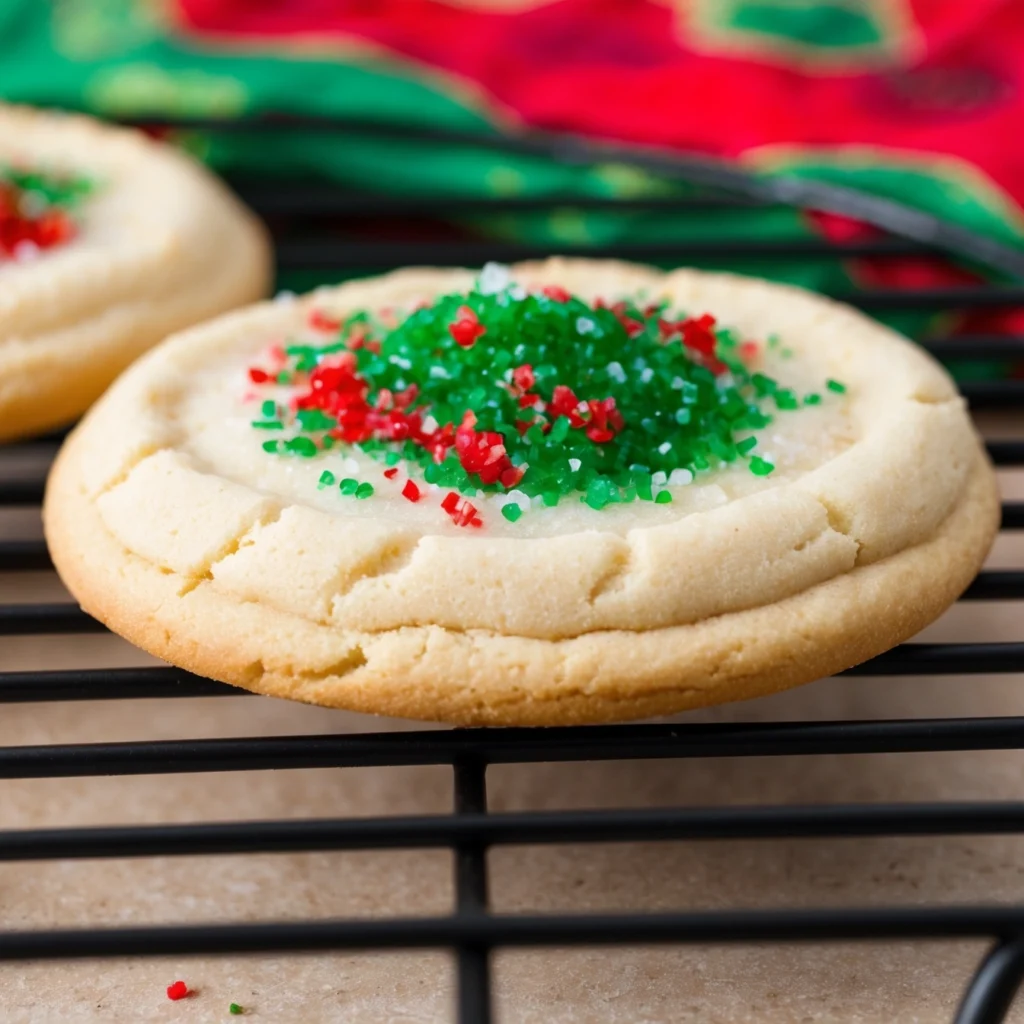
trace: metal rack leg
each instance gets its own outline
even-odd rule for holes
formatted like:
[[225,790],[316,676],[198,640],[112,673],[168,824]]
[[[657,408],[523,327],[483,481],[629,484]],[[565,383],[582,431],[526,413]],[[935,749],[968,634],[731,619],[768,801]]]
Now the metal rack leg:
[[1011,942],[1001,943],[989,952],[978,969],[959,1007],[954,1024],[1003,1024],[1024,975],[1024,939]]
[[[489,949],[473,946],[462,946],[457,950],[458,1024],[491,1024],[492,1017]],[[486,848],[476,843],[457,846],[455,853],[455,878],[457,913],[464,915],[486,914],[488,902]],[[454,812],[458,814],[487,813],[486,765],[476,762],[455,762],[454,767]]]

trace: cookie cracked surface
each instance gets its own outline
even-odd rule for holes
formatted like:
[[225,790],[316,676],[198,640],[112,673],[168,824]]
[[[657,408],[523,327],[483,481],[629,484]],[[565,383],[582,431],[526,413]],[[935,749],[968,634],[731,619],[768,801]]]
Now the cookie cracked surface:
[[260,297],[269,287],[270,252],[262,227],[215,178],[188,157],[137,132],[105,126],[87,118],[0,104],[0,359],[0,439],[24,436],[63,424],[86,409],[131,361],[170,333]]
[[[75,431],[56,463],[44,507],[47,535],[57,568],[84,608],[139,646],[193,671],[264,693],[364,711],[464,723],[564,724],[634,718],[764,694],[844,669],[910,637],[953,602],[978,570],[997,528],[999,511],[993,474],[953,383],[921,350],[854,311],[793,288],[738,277],[575,260],[553,260],[512,268],[527,293],[557,287],[589,301],[638,295],[696,316],[709,313],[747,338],[780,337],[787,355],[760,348],[758,368],[803,393],[827,379],[843,382],[842,394],[771,417],[757,444],[773,470],[760,476],[742,458],[660,480],[670,501],[621,501],[595,508],[569,493],[553,507],[529,499],[513,522],[499,511],[536,465],[467,497],[481,526],[443,514],[439,502],[447,487],[427,483],[414,465],[389,465],[369,443],[362,450],[344,442],[294,458],[267,449],[261,408],[294,412],[295,397],[254,387],[250,371],[276,343],[309,342],[310,323],[341,321],[364,309],[410,310],[473,287],[469,271],[411,270],[237,312],[174,337],[131,367]],[[347,474],[373,486],[372,500],[353,500],[334,484]],[[401,491],[408,480],[429,500],[412,501]]]

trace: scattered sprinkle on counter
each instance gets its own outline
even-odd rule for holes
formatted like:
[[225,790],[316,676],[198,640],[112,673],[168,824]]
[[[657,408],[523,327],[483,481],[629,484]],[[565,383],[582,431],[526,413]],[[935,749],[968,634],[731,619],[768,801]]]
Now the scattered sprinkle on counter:
[[179,1001],[193,994],[184,981],[178,980],[168,986],[166,990],[167,998],[173,1001]]

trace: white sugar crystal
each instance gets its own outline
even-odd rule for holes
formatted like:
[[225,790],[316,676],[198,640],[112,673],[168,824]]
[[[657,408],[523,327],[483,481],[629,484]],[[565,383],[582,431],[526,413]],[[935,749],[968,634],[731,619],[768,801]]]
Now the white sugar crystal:
[[647,383],[652,379],[654,375],[654,371],[649,367],[643,370],[640,374],[640,379],[642,383]]
[[412,368],[412,362],[406,358],[397,355],[393,355],[388,358],[390,363],[399,367],[404,370],[408,370]]
[[689,469],[681,468],[677,468],[670,473],[668,479],[669,486],[682,486],[691,483],[693,479],[693,474]]
[[506,500],[502,502],[502,506],[509,504],[516,504],[523,511],[529,511],[531,505],[531,501],[530,497],[520,490],[513,489],[504,496]]
[[526,298],[526,291],[521,285],[515,285],[508,289],[509,296],[516,301],[521,301]]
[[666,454],[670,451],[672,447],[671,443],[667,441],[658,446],[658,452],[662,454]]
[[606,366],[606,371],[610,377],[620,383],[625,382],[626,378],[625,370],[619,362],[615,361]]
[[676,376],[671,382],[672,389],[679,390],[683,388],[684,384],[684,380],[680,377]]
[[439,426],[438,421],[431,415],[427,415],[422,422],[422,433],[431,434],[438,430]]
[[429,377],[436,379],[449,379],[451,374],[442,366],[434,364],[429,368]]
[[494,262],[489,262],[484,266],[477,283],[477,290],[484,295],[494,295],[509,289],[512,283],[511,273],[508,266]]
[[576,322],[576,328],[579,333],[584,335],[592,333],[595,329],[596,325],[594,321],[585,317],[579,317]]
[[668,481],[668,477],[665,471],[658,471],[652,474],[652,484],[656,486],[664,486]]
[[570,468],[573,472],[577,472],[581,466],[581,461],[576,458],[569,458],[569,464]]

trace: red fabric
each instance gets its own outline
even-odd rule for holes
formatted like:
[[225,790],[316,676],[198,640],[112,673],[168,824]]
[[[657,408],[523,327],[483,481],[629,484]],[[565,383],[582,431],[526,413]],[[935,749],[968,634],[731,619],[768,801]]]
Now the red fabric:
[[188,31],[222,40],[310,37],[366,40],[402,56],[471,81],[530,125],[735,157],[752,148],[779,142],[828,146],[852,142],[956,156],[975,164],[1024,205],[1024,147],[1019,144],[1024,118],[1024,3],[1011,0],[908,0],[924,48],[919,60],[883,73],[805,71],[772,58],[744,59],[699,52],[699,35],[687,35],[686,4],[649,0],[561,0],[507,13],[428,0],[176,0]]

